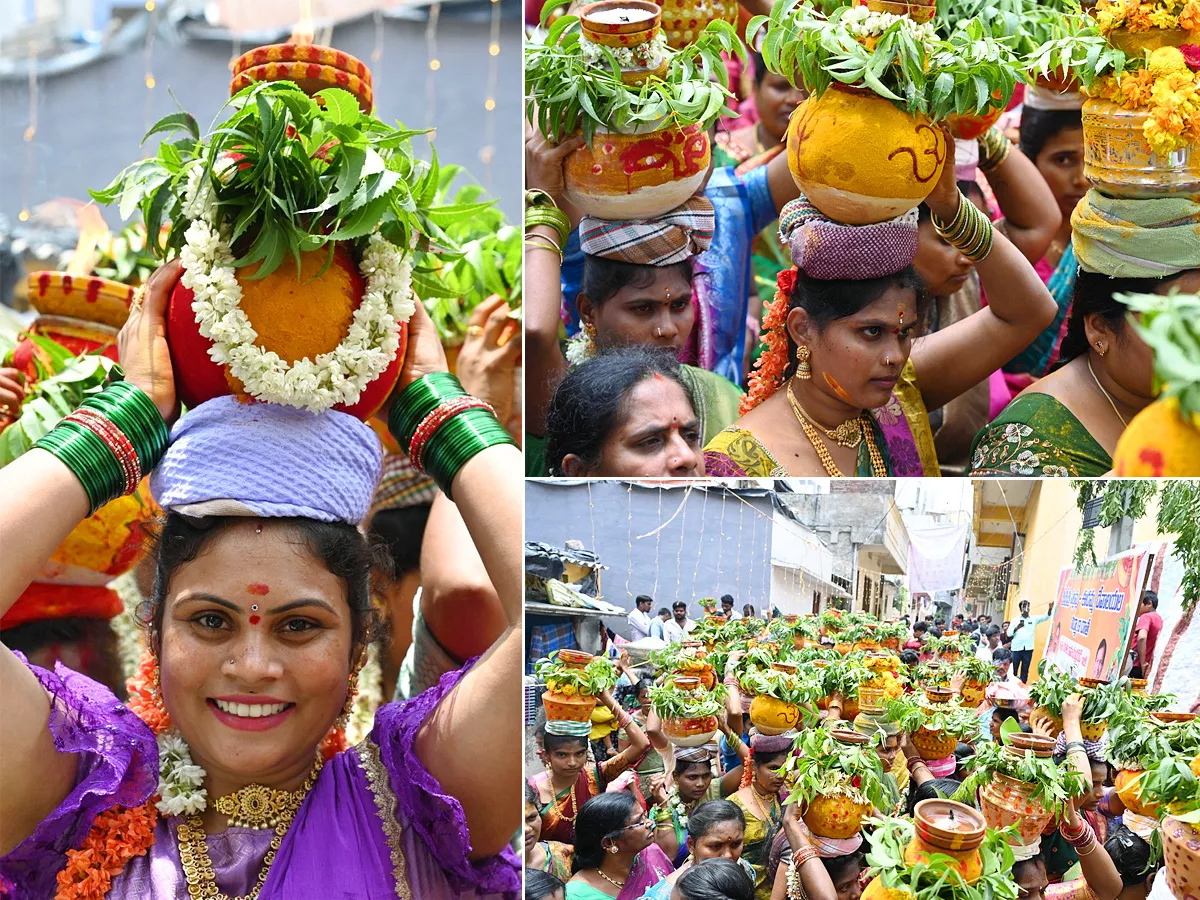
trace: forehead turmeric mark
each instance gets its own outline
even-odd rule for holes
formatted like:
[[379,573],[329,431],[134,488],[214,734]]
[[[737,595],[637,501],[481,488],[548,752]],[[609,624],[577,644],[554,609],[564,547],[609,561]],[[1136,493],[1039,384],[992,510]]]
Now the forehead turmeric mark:
[[246,586],[246,592],[253,595],[260,596],[266,596],[269,592],[269,586],[262,583],[251,583]]
[[826,382],[839,398],[848,403],[852,402],[851,398],[845,390],[836,380],[833,376],[826,372],[823,376]]

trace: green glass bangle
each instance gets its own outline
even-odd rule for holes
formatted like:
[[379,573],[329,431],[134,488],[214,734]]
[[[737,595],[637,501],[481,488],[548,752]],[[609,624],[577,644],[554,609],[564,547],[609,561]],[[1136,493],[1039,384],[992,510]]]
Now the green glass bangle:
[[415,429],[426,416],[445,401],[467,395],[458,379],[449,372],[438,372],[425,375],[408,385],[394,403],[389,415],[389,430],[407,455]]
[[565,213],[554,207],[533,207],[526,210],[524,221],[525,230],[540,225],[554,228],[559,237],[559,245],[566,245],[570,235],[570,223]]
[[464,411],[445,422],[429,439],[424,452],[424,469],[433,478],[448,498],[452,499],[451,488],[454,478],[465,464],[477,454],[490,447],[505,444],[516,445],[513,439],[489,410],[477,408]]
[[67,466],[84,487],[89,501],[89,517],[104,505],[122,494],[125,481],[121,467],[116,457],[101,438],[88,429],[73,422],[61,422],[35,443],[34,448],[47,450]]
[[81,408],[91,408],[108,418],[129,440],[137,453],[142,473],[148,473],[160,462],[169,442],[169,430],[150,397],[140,389],[125,381],[113,382],[103,391],[87,399],[81,404]]

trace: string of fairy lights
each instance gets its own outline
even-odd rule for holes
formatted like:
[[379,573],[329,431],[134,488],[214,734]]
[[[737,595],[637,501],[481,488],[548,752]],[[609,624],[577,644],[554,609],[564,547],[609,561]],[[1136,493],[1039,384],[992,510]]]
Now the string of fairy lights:
[[[496,134],[496,117],[501,51],[501,0],[489,0],[490,15],[487,74],[484,89],[482,143],[478,152],[481,167],[480,182],[491,193]],[[39,95],[40,91],[37,42],[30,40],[28,50],[29,68],[27,81],[28,103],[28,121],[23,133],[25,145],[25,171],[21,183],[21,207],[17,218],[23,222],[30,221],[33,204],[32,192],[38,181],[36,175]],[[142,48],[144,100],[143,114],[145,130],[149,130],[153,120],[157,82],[154,64],[155,45],[163,0],[145,0],[146,26]],[[425,28],[425,40],[428,57],[426,84],[426,127],[432,129],[437,123],[437,75],[444,67],[439,55],[437,36],[442,9],[442,2],[434,2],[429,7]],[[386,31],[383,7],[373,11],[374,39],[370,56],[375,83],[382,83],[381,69]],[[242,38],[234,32],[231,36],[230,70],[242,52]],[[298,0],[300,22],[311,24],[311,0]],[[332,24],[325,26],[316,37],[318,43],[332,43]],[[143,149],[143,159],[155,151],[148,143]]]

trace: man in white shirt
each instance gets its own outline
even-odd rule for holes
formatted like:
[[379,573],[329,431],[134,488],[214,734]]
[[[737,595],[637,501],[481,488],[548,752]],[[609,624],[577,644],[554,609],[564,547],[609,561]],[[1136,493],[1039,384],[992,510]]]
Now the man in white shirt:
[[993,662],[993,652],[1000,647],[1000,629],[996,626],[988,626],[983,633],[983,638],[980,642],[976,650],[976,656],[980,659],[986,662]]
[[735,602],[732,595],[726,594],[721,597],[722,614],[725,616],[727,621],[734,621],[743,618],[743,615],[735,610]]
[[696,623],[687,617],[687,604],[683,601],[677,601],[672,605],[673,617],[664,624],[664,640],[670,643],[683,641],[695,627]]
[[651,621],[650,610],[654,599],[646,595],[638,595],[635,600],[635,609],[628,614],[627,620],[629,624],[631,633],[631,641],[636,642],[651,636]]

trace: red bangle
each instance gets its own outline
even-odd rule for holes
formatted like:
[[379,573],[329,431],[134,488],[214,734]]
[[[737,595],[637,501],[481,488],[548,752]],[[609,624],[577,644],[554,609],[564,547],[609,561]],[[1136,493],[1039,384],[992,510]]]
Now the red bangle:
[[422,461],[424,447],[436,431],[451,418],[469,409],[478,408],[486,409],[494,414],[494,409],[486,401],[470,396],[460,396],[445,402],[436,407],[423,418],[414,431],[409,448],[409,455],[413,464],[419,471],[424,472]]
[[132,494],[137,488],[142,478],[140,462],[133,444],[115,424],[103,415],[90,408],[80,408],[68,415],[63,421],[70,421],[89,430],[102,440],[115,456],[125,476],[124,495]]

